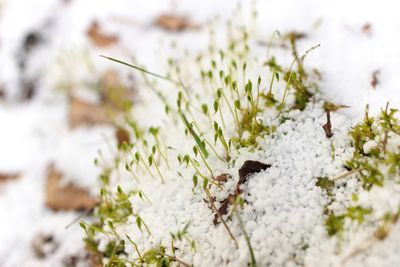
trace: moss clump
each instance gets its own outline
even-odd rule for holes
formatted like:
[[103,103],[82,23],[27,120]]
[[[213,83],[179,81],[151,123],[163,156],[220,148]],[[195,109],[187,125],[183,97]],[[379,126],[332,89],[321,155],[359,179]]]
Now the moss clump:
[[331,236],[335,235],[344,231],[344,226],[345,216],[343,215],[335,215],[334,213],[330,213],[327,217],[325,221],[325,225],[328,235]]
[[[369,117],[367,108],[363,122],[353,127],[350,131],[350,135],[352,139],[352,145],[354,149],[353,157],[344,164],[349,170],[360,169],[360,175],[365,189],[369,190],[374,186],[383,186],[385,180],[390,178],[399,179],[400,157],[400,153],[397,142],[400,135],[400,125],[398,120],[395,116],[397,109],[392,109],[388,110],[388,106],[381,111],[380,117],[374,118]],[[389,172],[385,175],[383,166],[389,167]]]
[[[351,140],[351,145],[354,149],[353,155],[351,159],[345,162],[345,167],[349,170],[349,174],[357,174],[357,177],[361,182],[362,187],[357,190],[367,192],[375,186],[379,187],[383,187],[388,179],[400,183],[400,124],[395,115],[397,111],[396,109],[389,109],[387,105],[376,118],[369,116],[367,107],[363,121],[350,129],[349,133]],[[346,219],[362,224],[366,221],[367,216],[374,214],[372,208],[359,205],[352,205],[346,208],[346,211],[340,214],[336,214],[329,209],[329,204],[333,203],[335,200],[330,192],[334,185],[334,181],[325,178],[319,178],[316,185],[328,191],[329,203],[325,208],[326,219],[325,224],[328,235],[339,235],[345,231],[344,227]],[[387,233],[387,219],[383,218],[372,223],[377,225],[381,221],[384,223],[376,231],[376,238],[386,237]],[[353,202],[358,202],[358,196],[354,192],[351,197]],[[325,108],[336,109],[331,104]],[[387,214],[393,214],[389,210]]]
[[317,180],[316,185],[322,189],[329,191],[335,186],[335,184],[333,180],[331,180],[327,177],[318,177]]

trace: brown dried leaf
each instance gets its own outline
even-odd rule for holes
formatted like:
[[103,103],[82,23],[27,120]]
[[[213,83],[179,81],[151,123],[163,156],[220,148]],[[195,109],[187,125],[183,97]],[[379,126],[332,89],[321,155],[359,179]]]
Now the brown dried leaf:
[[225,184],[228,180],[229,179],[231,179],[231,175],[227,173],[223,173],[219,175],[215,178],[215,182],[216,181],[221,185]]
[[[241,184],[245,183],[250,175],[260,172],[272,166],[271,165],[262,163],[257,161],[247,160],[242,166],[239,170],[239,180],[236,186],[236,190],[234,194],[230,194],[224,201],[220,202],[221,205],[218,211],[221,215],[226,215],[230,206],[234,204],[237,198],[241,192],[240,187]],[[213,222],[215,226],[220,223],[219,216],[215,213]],[[225,179],[225,176],[230,178],[229,174],[221,174],[221,180]],[[215,179],[217,180],[219,176]]]
[[19,175],[14,173],[0,173],[0,182],[6,182],[4,181],[12,180],[16,179]]
[[327,123],[322,126],[323,129],[326,135],[326,137],[330,138],[331,137],[333,136],[332,130],[332,126],[330,118],[330,111],[328,111],[326,112],[327,118]]
[[372,35],[372,25],[369,23],[365,23],[362,27],[362,32],[367,35],[370,36]]
[[239,181],[237,185],[237,191],[240,195],[241,191],[240,190],[240,185],[246,182],[248,177],[254,173],[258,173],[266,169],[271,167],[271,165],[269,164],[265,164],[258,161],[248,160],[246,161],[245,161],[241,168],[239,170]]
[[[225,200],[221,202],[222,204],[218,210],[221,216],[226,215],[228,212],[229,207],[234,204],[237,196],[235,195],[237,194],[230,194]],[[219,216],[216,214],[215,213],[213,221],[214,225],[218,225],[220,223]]]
[[176,32],[191,29],[195,29],[199,27],[197,26],[190,21],[186,16],[182,16],[173,14],[161,14],[161,15],[157,17],[155,21],[155,25],[167,31]]
[[96,45],[100,47],[107,47],[112,45],[118,42],[118,38],[116,35],[112,35],[104,33],[101,29],[98,22],[94,21],[90,26],[86,33],[90,40]]
[[75,97],[71,97],[69,104],[69,124],[71,128],[75,128],[83,125],[86,126],[92,126],[98,124],[112,124],[112,119],[107,112],[106,108],[100,105],[86,102],[79,99]]
[[69,115],[70,127],[73,128],[84,125],[85,126],[92,126],[98,124],[113,124],[113,116],[119,114],[125,110],[127,106],[133,102],[134,94],[134,89],[127,87],[120,82],[120,78],[115,71],[110,70],[103,73],[101,78],[99,90],[100,96],[100,103],[92,103],[81,100],[77,97],[71,96],[69,106]]
[[129,133],[126,129],[119,127],[118,127],[115,132],[115,135],[117,140],[118,146],[120,146],[125,142],[129,144],[130,142],[130,137]]
[[47,207],[51,209],[56,211],[61,210],[73,210],[77,211],[81,210],[90,209],[94,207],[98,202],[98,200],[91,196],[89,194],[86,190],[78,187],[72,184],[65,185],[61,184],[62,174],[56,170],[53,166],[50,166],[48,170],[47,184],[46,189],[46,203]]

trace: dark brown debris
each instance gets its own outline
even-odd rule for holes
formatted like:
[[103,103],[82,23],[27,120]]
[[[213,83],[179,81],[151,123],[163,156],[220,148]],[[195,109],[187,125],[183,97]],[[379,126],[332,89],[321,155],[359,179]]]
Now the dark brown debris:
[[34,254],[38,259],[43,259],[52,254],[58,249],[59,245],[56,241],[53,235],[47,234],[39,234],[33,238],[31,247]]
[[230,174],[226,173],[223,173],[219,175],[214,179],[221,185],[225,184],[228,180],[232,178]]
[[248,160],[246,161],[245,161],[241,168],[239,170],[239,180],[238,185],[242,184],[246,182],[248,177],[253,174],[256,173],[258,173],[271,167],[271,165],[269,164],[265,164],[258,161]]
[[378,85],[380,81],[379,80],[380,70],[377,70],[373,71],[373,72],[371,76],[372,76],[370,83],[373,89],[375,89],[377,85]]
[[326,112],[327,118],[327,123],[322,126],[323,129],[326,135],[326,137],[331,138],[333,135],[332,130],[332,126],[330,116],[330,111],[328,111]]
[[369,23],[365,23],[362,27],[362,29],[361,27],[362,33],[363,33],[369,36],[373,35],[372,34],[372,25]]
[[199,28],[189,20],[188,17],[174,14],[162,14],[157,17],[155,21],[155,25],[167,31],[176,32]]
[[72,210],[76,211],[92,209],[98,202],[98,200],[90,195],[86,190],[78,187],[72,184],[63,185],[62,181],[62,173],[56,170],[54,166],[50,166],[48,170],[47,184],[46,189],[46,203],[47,207],[55,211],[64,210]]
[[26,53],[29,53],[41,43],[44,41],[44,38],[43,38],[41,33],[37,31],[32,31],[28,33],[27,34],[24,39],[23,44],[23,48]]
[[[258,173],[272,166],[269,164],[265,164],[258,161],[247,160],[242,166],[239,170],[239,180],[236,186],[236,190],[234,194],[230,194],[224,201],[220,202],[221,205],[218,211],[221,215],[227,215],[229,207],[235,203],[237,197],[241,194],[240,185],[246,182],[249,176],[255,173]],[[230,175],[228,174],[221,174],[215,179],[219,179],[223,181],[229,179]],[[216,213],[213,221],[214,225],[218,225],[220,222],[219,217]]]
[[62,262],[64,267],[74,267],[78,266],[78,264],[83,260],[78,256],[74,255],[70,255],[63,258]]
[[120,146],[125,142],[129,144],[130,142],[130,137],[129,133],[126,129],[119,127],[115,130],[115,135],[116,137],[118,146]]
[[98,22],[94,21],[90,26],[86,33],[88,37],[96,46],[101,47],[107,47],[113,45],[117,43],[119,39],[116,35],[107,34],[103,32]]
[[63,267],[75,267],[82,266],[95,267],[99,267],[103,266],[97,259],[92,252],[86,251],[81,253],[70,255],[65,256],[62,261]]
[[[219,212],[221,216],[226,215],[228,212],[229,206],[233,205],[235,202],[237,195],[235,194],[230,194],[224,201],[220,202],[221,204],[220,208],[218,208],[218,212]],[[216,213],[214,216],[213,223],[214,225],[218,225],[220,222],[219,217]]]
[[6,93],[3,87],[0,85],[0,101],[6,99]]

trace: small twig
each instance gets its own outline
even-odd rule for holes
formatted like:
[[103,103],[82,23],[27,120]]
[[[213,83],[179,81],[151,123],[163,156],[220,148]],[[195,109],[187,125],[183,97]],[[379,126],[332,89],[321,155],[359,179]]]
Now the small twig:
[[333,181],[341,179],[350,175],[358,172],[362,170],[362,168],[359,168],[352,170],[344,173],[332,179],[335,180]]
[[171,259],[173,261],[175,261],[181,264],[186,267],[192,267],[193,265],[187,263],[179,259],[174,256],[169,255],[164,253],[164,255]]
[[379,240],[374,237],[373,235],[372,237],[368,238],[364,243],[357,247],[341,261],[342,263],[343,264],[344,264],[350,259],[359,254],[363,252],[369,248]]
[[313,46],[307,50],[305,52],[301,57],[300,59],[302,63],[303,63],[306,56],[312,51],[320,47],[321,45],[322,44],[318,44],[314,46]]
[[215,211],[220,220],[223,224],[231,238],[234,242],[237,249],[238,247],[238,243],[237,241],[230,230],[225,221],[222,217],[222,216],[219,211],[216,207],[214,203],[214,202],[213,198],[209,192],[209,190],[205,188],[204,190],[207,195],[209,199],[209,203],[210,203],[212,207]]

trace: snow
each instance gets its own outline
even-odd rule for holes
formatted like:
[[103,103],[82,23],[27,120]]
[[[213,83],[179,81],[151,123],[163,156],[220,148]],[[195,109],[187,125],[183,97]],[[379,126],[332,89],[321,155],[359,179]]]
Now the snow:
[[[0,172],[21,174],[18,179],[0,184],[0,261],[2,266],[61,266],[66,257],[83,253],[82,231],[77,224],[64,228],[80,214],[75,212],[52,212],[45,207],[46,168],[53,162],[65,175],[64,182],[72,182],[87,189],[94,195],[98,193],[100,169],[92,164],[99,150],[110,160],[116,154],[113,128],[106,126],[69,130],[67,118],[68,101],[59,85],[70,81],[77,95],[89,100],[93,97],[87,84],[94,81],[104,70],[114,69],[126,76],[132,71],[102,58],[100,54],[128,60],[133,57],[154,72],[165,73],[167,57],[183,58],[181,47],[189,49],[191,53],[204,49],[208,44],[207,27],[184,33],[167,33],[153,26],[153,19],[161,13],[172,11],[187,15],[198,25],[216,25],[217,31],[222,31],[225,19],[233,18],[239,22],[246,19],[239,15],[232,16],[238,1],[221,0],[149,1],[105,0],[91,1],[31,0],[2,0],[0,6],[0,84],[7,96],[6,101],[0,100]],[[255,153],[241,151],[233,155],[237,158],[234,166],[225,166],[217,159],[211,159],[216,172],[229,171],[235,180],[226,184],[223,192],[214,192],[221,200],[234,190],[238,178],[237,171],[245,160],[252,159],[271,164],[271,168],[250,178],[243,189],[248,204],[242,212],[260,266],[294,266],[303,264],[309,266],[340,266],[343,254],[337,255],[334,240],[327,237],[323,223],[323,208],[327,201],[320,188],[315,186],[315,178],[322,176],[334,177],[344,172],[342,162],[349,157],[347,129],[362,117],[367,103],[373,115],[390,100],[391,106],[399,108],[399,53],[400,24],[397,1],[305,1],[273,0],[256,2],[259,18],[255,40],[267,42],[275,29],[283,33],[293,30],[306,33],[307,37],[299,43],[299,50],[303,51],[316,44],[322,45],[306,57],[306,66],[318,68],[323,75],[321,90],[322,98],[351,107],[332,114],[333,138],[327,140],[321,127],[327,120],[320,103],[316,103],[303,112],[292,111],[289,116],[295,118],[278,127],[274,137],[261,140],[262,150]],[[183,179],[170,170],[162,170],[167,179],[161,187],[158,177],[135,183],[127,172],[115,184],[143,190],[152,202],[145,202],[133,197],[132,202],[153,233],[151,237],[141,234],[134,220],[117,231],[128,232],[143,249],[149,249],[155,244],[169,242],[169,233],[178,231],[190,220],[189,236],[197,243],[197,252],[178,255],[195,266],[217,266],[229,262],[231,266],[246,266],[249,255],[242,233],[235,219],[229,223],[242,248],[237,251],[223,226],[212,226],[213,215],[203,201],[200,193],[193,195],[191,179]],[[400,264],[398,238],[400,227],[397,223],[385,241],[376,244],[361,255],[346,262],[350,266],[396,266]],[[140,103],[132,109],[142,128],[166,124],[166,118],[159,114],[163,108],[151,92],[139,92]],[[359,204],[369,206],[375,202],[374,210],[395,210],[400,201],[397,186],[390,184],[359,195]],[[105,33],[118,34],[119,44],[111,48],[97,48],[88,39],[85,33],[93,20],[99,20]],[[43,260],[37,260],[31,251],[32,240],[40,233],[52,233],[60,245],[54,254]],[[183,152],[191,151],[191,146],[180,139],[182,129],[168,124],[168,135],[163,136],[167,143]],[[38,80],[38,94],[29,102],[20,100],[22,77]],[[346,188],[334,192],[338,203],[333,208],[340,212],[359,183],[349,178]],[[22,42],[29,31],[37,31],[45,37],[32,53],[21,53]],[[372,227],[349,233],[348,253],[372,235]],[[262,120],[271,124],[278,124],[274,112],[262,114]],[[288,65],[291,59],[286,52],[276,49],[274,53]],[[27,56],[27,67],[23,72],[17,64],[21,56]],[[375,89],[371,85],[372,73],[379,70],[379,81]],[[254,47],[259,55],[265,55],[266,47]],[[242,8],[250,11],[251,1],[243,1]],[[371,33],[363,33],[362,26],[371,24]],[[222,33],[215,42],[222,46],[225,41]],[[335,146],[335,158],[331,158],[331,141]],[[127,245],[129,255],[135,255],[133,248]],[[389,148],[396,149],[396,138]],[[169,47],[176,41],[178,49]],[[305,244],[309,247],[305,253],[302,248]]]

